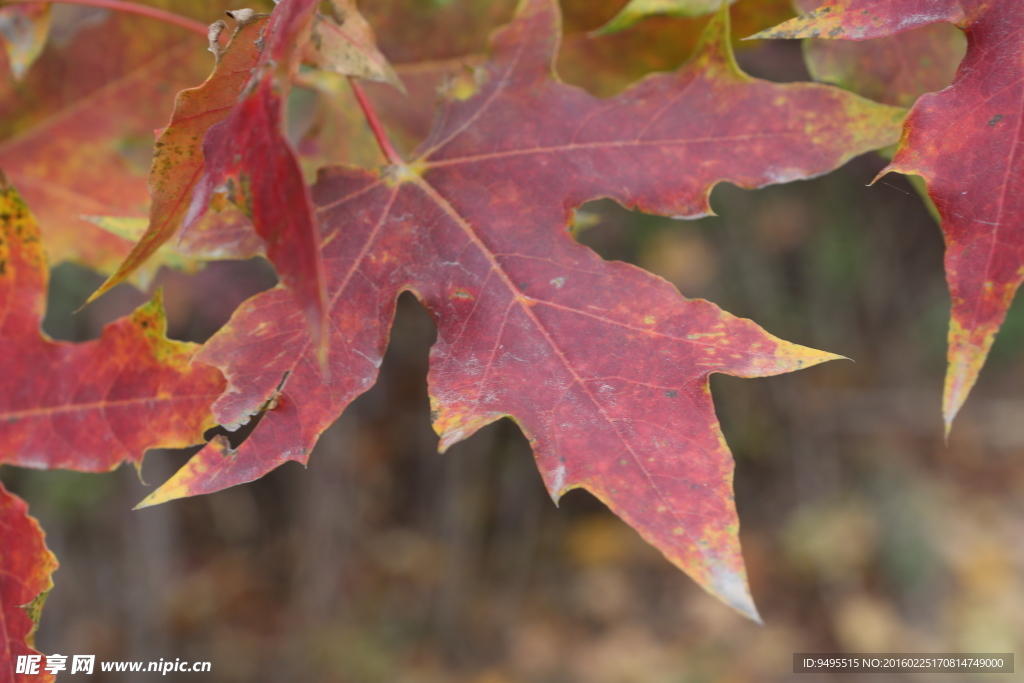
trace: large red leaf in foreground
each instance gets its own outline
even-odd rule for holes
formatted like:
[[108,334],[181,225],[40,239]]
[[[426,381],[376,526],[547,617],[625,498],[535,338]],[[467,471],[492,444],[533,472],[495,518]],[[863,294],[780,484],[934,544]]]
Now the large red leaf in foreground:
[[952,300],[947,370],[943,406],[947,432],[975,382],[1014,295],[1024,277],[1024,99],[1024,4],[1017,0],[832,0],[811,14],[786,23],[771,31],[773,37],[821,37],[863,39],[883,36],[937,22],[952,22],[964,30],[968,39],[968,50],[951,88],[921,97],[908,116],[898,153],[886,170],[924,176],[930,195],[941,215],[946,245],[945,267]]
[[340,168],[325,171],[313,191],[324,232],[331,324],[328,378],[321,374],[309,337],[287,294],[279,289],[250,299],[206,346],[201,358],[224,369],[231,385],[215,407],[219,422],[236,427],[266,405],[265,417],[236,453],[222,441],[211,443],[143,504],[216,490],[256,478],[289,459],[304,462],[320,434],[377,376],[399,292],[412,290],[427,307],[439,328],[429,376],[434,424],[444,449],[500,417],[512,416],[530,438],[544,482],[554,499],[577,486],[591,491],[709,591],[756,619],[743,568],[731,483],[733,464],[716,421],[707,380],[712,371],[753,378],[791,371],[835,356],[787,343],[705,301],[684,299],[670,284],[631,265],[605,261],[573,240],[567,229],[574,207],[601,196],[659,214],[687,217],[707,214],[709,189],[722,178],[749,188],[824,173],[852,155],[895,141],[903,113],[830,87],[810,84],[779,85],[753,80],[738,71],[728,46],[727,13],[712,23],[693,61],[676,74],[652,76],[614,99],[602,100],[556,81],[551,70],[560,34],[558,5],[552,0],[522,2],[514,23],[494,36],[495,53],[475,96],[443,102],[434,128],[415,161],[374,171]]
[[32,647],[31,639],[37,623],[40,604],[53,585],[51,575],[57,567],[57,561],[45,545],[43,533],[35,519],[29,516],[25,502],[10,493],[0,483],[0,683],[47,683],[56,679],[53,675],[44,672],[31,676],[15,673],[17,657],[21,655],[39,655]]
[[324,269],[320,249],[320,233],[317,228],[310,195],[297,159],[282,131],[284,101],[299,64],[318,0],[282,0],[275,9],[260,38],[261,54],[239,99],[225,119],[210,128],[203,144],[205,171],[198,183],[184,222],[185,231],[203,216],[217,193],[224,192],[251,215],[256,230],[266,244],[266,252],[282,280],[292,291],[309,324],[312,335],[320,341],[324,337],[325,293]]
[[159,296],[133,313],[106,326],[98,340],[77,344],[51,341],[41,334],[48,270],[37,224],[18,194],[0,172],[0,358],[4,358],[4,369],[0,376],[0,462],[30,467],[106,471],[127,460],[139,465],[147,449],[184,447],[202,441],[203,432],[214,424],[209,408],[226,383],[217,370],[192,361],[198,345],[168,340],[165,336],[166,323]]

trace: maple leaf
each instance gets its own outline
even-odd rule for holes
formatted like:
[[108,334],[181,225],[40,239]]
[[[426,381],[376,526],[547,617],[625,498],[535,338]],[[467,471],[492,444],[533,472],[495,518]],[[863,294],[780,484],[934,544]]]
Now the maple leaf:
[[25,502],[11,493],[0,482],[0,537],[2,544],[0,551],[0,681],[7,683],[48,683],[55,680],[55,676],[42,670],[33,676],[16,673],[16,663],[19,656],[40,655],[33,647],[33,635],[37,626],[42,604],[53,585],[51,575],[57,568],[56,557],[45,547],[44,534],[36,520],[29,516]]
[[282,281],[292,292],[307,320],[322,357],[326,350],[324,269],[320,249],[320,233],[317,228],[308,186],[304,182],[301,167],[282,131],[283,108],[286,96],[299,65],[303,45],[308,38],[318,0],[280,0],[260,38],[260,54],[240,97],[226,118],[210,127],[203,143],[204,173],[197,185],[184,222],[185,231],[206,213],[216,195],[226,193],[233,203],[244,208],[265,243],[267,256],[274,265]]
[[832,0],[813,12],[764,33],[762,37],[802,37],[823,36],[859,40],[889,35],[938,22],[950,22],[966,32],[968,48],[951,88],[922,96],[910,111],[896,156],[879,176],[891,171],[922,176],[941,217],[946,248],[945,269],[952,302],[943,408],[946,433],[971,390],[1024,275],[1024,146],[1020,133],[1024,122],[1024,64],[1019,55],[1024,46],[1024,5],[1016,0],[906,0],[901,2],[872,0]]
[[50,4],[35,4],[33,5],[0,6],[0,42],[4,46],[12,73],[16,79],[21,79],[43,50],[49,33],[51,18]]
[[[205,137],[212,127],[228,118],[235,110],[236,102],[251,78],[251,71],[260,64],[270,17],[250,10],[228,12],[238,23],[229,44],[222,48],[218,40],[226,25],[222,20],[211,25],[209,34],[210,50],[218,57],[213,72],[201,86],[184,90],[177,95],[170,123],[158,135],[148,182],[151,199],[149,225],[119,267],[88,300],[94,300],[131,275],[178,233],[191,209],[192,218],[179,246],[164,261],[173,264],[179,255],[190,255],[200,258],[247,258],[263,252],[262,240],[244,237],[241,223],[235,215],[209,220],[214,215],[191,205],[194,193],[206,171],[203,145]],[[319,67],[339,73],[357,75],[402,85],[374,44],[372,31],[349,1],[335,0],[332,5],[344,27],[331,18],[315,14],[313,43],[306,43],[306,57]],[[256,135],[278,136],[276,131],[258,131]],[[261,223],[266,232],[268,222],[273,223],[273,215]],[[117,221],[110,217],[102,217],[105,224]]]
[[40,332],[49,273],[37,223],[12,185],[0,173],[0,358],[9,359],[0,378],[0,462],[45,469],[64,468],[85,471],[107,471],[127,460],[139,466],[147,449],[184,447],[202,441],[203,432],[214,424],[209,407],[226,385],[218,370],[192,361],[199,345],[168,340],[160,294],[129,316],[106,325],[99,339],[78,344],[48,340]]
[[[111,234],[82,219],[82,215],[138,216],[147,214],[149,203],[146,178],[151,159],[154,129],[165,125],[177,91],[201,82],[209,72],[210,56],[202,50],[203,41],[182,28],[141,16],[89,9],[88,21],[66,19],[61,26],[65,40],[46,49],[20,84],[0,76],[0,164],[36,211],[53,262],[74,261],[106,273],[113,272],[132,247],[131,242]],[[182,0],[174,4],[177,9],[193,16],[210,12],[207,0]]]
[[[804,57],[811,75],[815,81],[833,83],[876,101],[909,108],[923,94],[940,90],[950,83],[967,47],[962,32],[947,24],[931,24],[894,36],[888,36],[862,41],[842,41],[808,38],[804,44]],[[796,5],[804,12],[810,12],[822,4],[821,0],[797,0]]]
[[[221,48],[218,42],[219,35],[226,26],[223,21],[212,24],[209,36],[210,49],[218,56],[214,71],[202,85],[178,93],[170,123],[157,137],[148,183],[151,200],[149,225],[116,271],[89,297],[90,302],[124,280],[162,247],[181,227],[196,187],[205,170],[202,146],[204,137],[211,127],[227,118],[259,58],[257,42],[268,22],[267,15],[256,15],[239,24],[227,48]],[[243,252],[229,255],[241,257],[253,255],[253,245],[246,243]],[[194,225],[188,234],[215,231]],[[216,235],[211,238],[215,243],[230,244],[231,240],[225,237],[220,240]]]
[[313,191],[324,232],[331,324],[327,377],[318,368],[309,336],[281,288],[248,300],[202,350],[201,359],[225,370],[230,386],[214,407],[219,422],[234,429],[262,409],[264,418],[235,452],[222,438],[209,444],[141,505],[213,491],[257,478],[289,459],[305,462],[319,435],[377,376],[399,293],[411,290],[429,310],[439,328],[428,380],[441,451],[501,417],[512,416],[531,441],[544,482],[555,500],[572,488],[587,488],[707,590],[756,619],[743,568],[731,487],[733,464],[714,415],[707,378],[712,371],[747,377],[774,375],[836,357],[785,342],[703,300],[685,300],[669,283],[628,264],[604,261],[566,231],[575,206],[600,196],[646,211],[682,217],[707,215],[709,190],[722,179],[751,188],[823,173],[854,155],[895,141],[903,113],[828,86],[759,82],[739,72],[728,44],[728,14],[719,14],[690,64],[677,73],[650,77],[614,99],[601,100],[555,79],[552,66],[560,37],[558,5],[552,0],[522,2],[514,21],[494,36],[494,54],[473,97],[442,102],[433,131],[412,162],[371,171],[340,167],[323,171]]

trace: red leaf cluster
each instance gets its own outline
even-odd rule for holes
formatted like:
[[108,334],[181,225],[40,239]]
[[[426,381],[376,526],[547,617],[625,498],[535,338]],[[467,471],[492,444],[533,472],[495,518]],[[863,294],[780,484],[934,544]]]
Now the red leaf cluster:
[[[285,123],[287,97],[295,82],[331,97],[330,73],[297,80],[301,60],[330,71],[398,83],[351,2],[334,1],[334,18],[318,15],[315,0],[282,0],[269,16],[235,11],[239,26],[226,47],[215,24],[208,44],[219,60],[205,84],[178,93],[169,124],[160,130],[148,178],[121,154],[124,140],[165,123],[171,97],[152,88],[200,81],[199,40],[173,29],[159,50],[149,47],[155,28],[133,34],[118,23],[102,26],[121,41],[111,50],[137,69],[113,63],[60,96],[49,92],[61,59],[86,58],[89,43],[74,40],[59,54],[43,54],[15,96],[0,105],[0,158],[38,213],[57,260],[74,259],[114,273],[97,295],[126,278],[183,231],[190,255],[245,257],[264,250],[284,285],[250,299],[204,347],[167,340],[159,298],[106,328],[100,339],[80,344],[56,343],[39,334],[48,271],[38,226],[11,184],[0,183],[0,357],[21,359],[0,375],[0,463],[98,471],[141,460],[147,449],[195,444],[215,422],[235,430],[261,412],[264,418],[236,450],[219,437],[142,503],[148,505],[252,481],[288,460],[305,462],[322,431],[376,379],[400,293],[415,293],[439,329],[428,376],[434,423],[443,450],[503,416],[513,418],[530,439],[544,483],[555,500],[572,488],[588,489],[712,594],[756,620],[741,555],[732,485],[733,462],[716,419],[707,381],[712,372],[755,378],[801,369],[836,357],[786,342],[704,300],[686,300],[667,282],[629,264],[604,261],[568,232],[574,210],[591,199],[610,198],[629,208],[683,219],[708,215],[710,190],[722,180],[750,189],[825,174],[856,155],[896,143],[906,112],[827,85],[758,81],[741,72],[731,52],[728,3],[709,21],[690,60],[676,71],[648,76],[607,100],[562,82],[555,72],[563,20],[556,0],[522,0],[510,24],[493,35],[491,52],[447,84],[425,141],[403,162],[366,97],[355,91],[388,164],[373,170],[339,165],[322,168],[312,189],[304,181],[299,153],[356,133],[308,129],[294,150]],[[1024,65],[1009,58],[1024,39],[1024,11],[1011,0],[834,1],[765,35],[868,38],[938,21],[953,21],[967,31],[970,49],[953,88],[918,100],[891,169],[923,174],[944,219],[954,306],[946,413],[949,421],[971,385],[1021,277],[1015,164]],[[130,252],[127,241],[99,231],[72,238],[86,214],[137,218],[149,213],[149,229]],[[414,102],[422,102],[452,65],[431,64],[417,76],[401,69]],[[422,113],[389,98],[385,120],[412,134],[426,129]],[[855,89],[877,86],[884,50],[863,58],[864,80],[831,78]],[[604,59],[580,31],[571,41],[576,68]],[[472,6],[466,22],[488,24],[506,5]],[[900,83],[885,99],[902,103],[928,85]],[[672,59],[660,54],[647,65],[626,59],[620,77]],[[935,44],[889,45],[916,54]],[[774,1],[759,8],[773,16],[787,10]],[[442,54],[452,46],[404,46]],[[241,208],[252,224],[220,209]],[[856,59],[831,53],[846,68]],[[748,2],[743,17],[760,16]]]
[[200,356],[223,370],[232,385],[214,407],[219,423],[235,427],[263,408],[286,379],[275,406],[235,453],[222,442],[210,444],[143,504],[216,490],[261,476],[286,460],[305,461],[318,436],[376,377],[399,292],[413,291],[430,311],[439,329],[428,381],[442,450],[502,416],[512,416],[531,438],[542,474],[554,499],[576,486],[593,492],[703,586],[750,616],[755,614],[743,574],[731,488],[732,464],[714,416],[706,379],[711,372],[760,377],[812,365],[833,356],[788,344],[704,301],[686,301],[667,283],[631,266],[603,261],[566,232],[574,207],[602,195],[652,213],[690,217],[708,214],[707,196],[715,183],[726,179],[749,188],[815,175],[894,139],[903,113],[822,85],[758,83],[738,71],[728,46],[726,14],[711,23],[692,62],[675,74],[652,77],[609,101],[559,83],[551,70],[559,39],[557,4],[544,0],[523,3],[513,23],[495,36],[493,58],[479,74],[477,92],[443,102],[432,132],[412,161],[372,171],[340,168],[324,171],[313,191],[323,235],[331,325],[328,373],[320,372],[312,341],[284,291],[267,292],[245,304]]

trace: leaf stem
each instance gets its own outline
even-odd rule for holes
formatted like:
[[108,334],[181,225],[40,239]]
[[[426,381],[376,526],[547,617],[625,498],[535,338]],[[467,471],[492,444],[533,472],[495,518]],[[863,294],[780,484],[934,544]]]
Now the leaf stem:
[[392,144],[388,137],[384,128],[364,91],[356,78],[350,76],[348,80],[369,125],[384,155],[389,163],[393,165],[404,165],[404,161]]
[[57,2],[65,4],[73,4],[105,9],[140,15],[184,28],[206,37],[209,29],[207,25],[184,16],[163,10],[122,0],[2,0],[0,6],[48,2]]

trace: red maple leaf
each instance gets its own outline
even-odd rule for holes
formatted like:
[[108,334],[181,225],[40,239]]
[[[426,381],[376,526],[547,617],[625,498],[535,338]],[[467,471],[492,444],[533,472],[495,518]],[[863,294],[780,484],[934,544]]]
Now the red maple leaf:
[[790,371],[835,357],[788,343],[702,300],[685,300],[669,283],[629,264],[605,261],[573,240],[567,229],[575,206],[605,196],[649,212],[682,217],[707,215],[710,189],[722,179],[752,188],[825,173],[856,154],[894,142],[904,113],[828,86],[759,82],[739,72],[728,45],[727,12],[712,22],[692,61],[677,73],[652,76],[613,99],[602,100],[557,81],[552,66],[561,33],[555,0],[522,2],[514,22],[495,35],[493,59],[481,70],[477,93],[441,103],[433,130],[412,161],[371,171],[339,167],[323,171],[313,193],[322,230],[329,296],[329,376],[321,373],[308,332],[285,291],[275,289],[249,300],[203,350],[201,359],[224,369],[231,386],[214,407],[219,421],[234,428],[265,408],[265,417],[236,452],[221,439],[210,444],[142,505],[216,490],[255,479],[289,459],[304,462],[320,434],[353,399],[372,385],[383,356],[398,294],[411,290],[429,310],[439,328],[429,376],[434,425],[443,450],[494,420],[510,415],[530,438],[544,482],[555,499],[574,487],[590,490],[709,591],[756,619],[743,568],[731,483],[733,464],[714,415],[707,377],[715,371],[749,378]]
[[44,535],[36,520],[28,515],[25,502],[10,493],[0,483],[0,536],[3,546],[0,556],[0,680],[4,683],[48,683],[55,680],[55,676],[46,672],[41,664],[36,674],[32,676],[16,673],[16,663],[19,656],[40,655],[32,646],[32,637],[36,628],[39,610],[42,601],[53,585],[51,576],[57,567],[56,557],[45,547]]
[[[390,66],[375,47],[372,31],[350,1],[335,0],[332,5],[344,27],[331,18],[316,14],[312,41],[303,43],[302,34],[308,31],[314,7],[290,2],[281,3],[274,17],[244,9],[228,13],[238,24],[226,48],[219,41],[227,24],[221,20],[208,27],[209,51],[217,55],[214,71],[202,85],[178,92],[170,123],[158,133],[148,184],[152,201],[148,228],[118,268],[88,300],[94,300],[132,274],[185,225],[186,229],[179,237],[177,252],[201,258],[248,258],[264,250],[264,244],[237,215],[207,214],[209,202],[225,182],[232,184],[238,202],[255,215],[257,232],[277,247],[270,255],[287,280],[303,291],[305,276],[318,277],[302,259],[302,243],[317,255],[312,218],[296,210],[304,196],[301,177],[294,177],[294,159],[281,133],[280,110],[300,54],[322,68],[400,84]],[[213,127],[231,117],[227,131],[217,128],[210,143],[216,151],[210,167],[204,155],[204,140]],[[267,144],[282,158],[266,157]],[[297,187],[296,206],[287,206]],[[235,155],[226,167],[228,153]],[[197,224],[204,215],[210,219]]]
[[275,266],[281,279],[291,290],[306,318],[319,348],[324,349],[325,283],[318,230],[308,187],[304,181],[298,161],[282,130],[284,102],[310,32],[319,0],[281,0],[259,38],[259,57],[239,98],[225,119],[209,128],[203,143],[205,170],[197,184],[184,224],[185,231],[205,214],[216,194],[224,192],[252,217],[255,229],[265,242],[267,256]]
[[45,304],[48,269],[38,227],[28,208],[0,172],[0,358],[6,359],[0,379],[0,462],[47,469],[64,468],[85,471],[107,471],[127,460],[139,465],[147,449],[184,447],[202,441],[203,432],[214,424],[208,407],[223,389],[226,382],[217,370],[192,361],[199,345],[168,340],[160,295],[130,315],[106,326],[99,339],[78,344],[50,341],[39,332]]
[[892,163],[882,173],[893,171],[922,176],[941,217],[946,246],[945,267],[952,300],[947,372],[942,406],[947,431],[973,386],[1020,283],[1024,280],[1024,153],[1024,61],[1019,57],[1024,46],[1024,4],[1016,0],[832,0],[812,13],[786,23],[762,35],[781,38],[816,36],[859,40],[888,35],[938,22],[951,22],[965,31],[969,48],[951,87],[919,98],[907,119],[900,146]]
[[[225,25],[222,21],[212,25],[210,33],[210,49],[218,56],[214,71],[202,85],[178,93],[170,123],[158,134],[148,184],[151,200],[149,225],[146,231],[114,273],[90,297],[90,302],[124,280],[148,259],[180,229],[196,187],[204,173],[203,139],[212,126],[229,116],[260,55],[256,42],[268,23],[268,16],[256,15],[239,25],[226,49],[219,46],[218,38]],[[214,221],[214,231],[204,230],[200,238],[232,257],[249,257],[262,250],[262,243],[256,237],[244,238],[251,230],[226,231],[220,221]],[[193,225],[188,235],[190,241],[195,240],[201,227]]]

